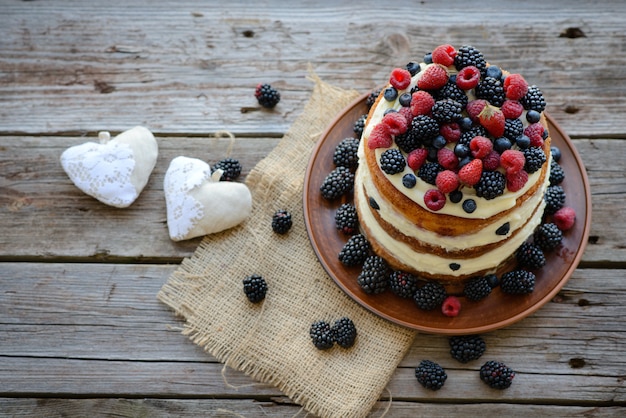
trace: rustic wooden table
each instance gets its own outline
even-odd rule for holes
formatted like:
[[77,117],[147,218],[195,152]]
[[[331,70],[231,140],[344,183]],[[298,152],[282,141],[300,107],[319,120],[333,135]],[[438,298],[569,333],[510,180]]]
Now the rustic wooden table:
[[[533,315],[512,326],[484,335],[491,357],[504,360],[519,373],[513,386],[504,392],[476,385],[477,365],[450,362],[446,337],[420,334],[372,412],[374,416],[421,416],[618,416],[626,405],[626,307],[626,218],[623,213],[626,159],[626,3],[620,0],[597,2],[526,1],[374,2],[320,1],[286,5],[279,2],[106,1],[2,1],[0,12],[0,414],[47,416],[305,416],[304,412],[278,390],[228,369],[226,383],[221,374],[222,365],[179,333],[181,324],[155,295],[183,258],[191,255],[201,239],[175,243],[168,238],[162,183],[169,160],[179,155],[196,156],[212,163],[230,153],[242,162],[245,174],[275,146],[303,108],[312,90],[308,65],[326,82],[365,93],[378,85],[394,67],[420,57],[439,43],[475,45],[492,61],[517,71],[541,87],[549,103],[549,112],[572,138],[584,162],[591,185],[593,217],[590,240],[580,265],[559,295]],[[158,138],[160,153],[155,171],[140,198],[129,209],[113,209],[79,192],[60,167],[59,156],[65,148],[95,138],[100,129],[116,133],[139,124],[149,127]],[[417,385],[412,370],[424,358],[442,362],[459,390],[430,392]],[[275,111],[259,111],[252,91],[258,82],[268,82],[281,91],[282,99]],[[215,133],[225,130],[237,136],[234,142]]]

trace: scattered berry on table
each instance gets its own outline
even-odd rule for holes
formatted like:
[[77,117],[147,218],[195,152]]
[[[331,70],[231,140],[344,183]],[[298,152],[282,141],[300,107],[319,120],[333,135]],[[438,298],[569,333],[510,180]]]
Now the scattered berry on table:
[[427,310],[432,310],[440,307],[447,295],[446,291],[444,286],[437,282],[429,281],[415,292],[414,297],[415,302],[420,309]]
[[338,256],[341,263],[347,266],[354,266],[363,264],[366,259],[369,255],[371,250],[371,246],[363,234],[356,234],[351,236],[341,250]]
[[357,282],[365,293],[370,294],[378,294],[383,292],[387,289],[389,280],[388,278],[391,271],[386,261],[381,257],[374,255],[367,257],[364,263],[361,272],[357,278]]
[[357,330],[355,325],[351,319],[347,317],[344,317],[334,322],[332,329],[334,337],[334,341],[342,348],[349,348],[353,346],[355,342],[357,335]]
[[389,287],[393,293],[403,298],[411,298],[414,294],[418,287],[418,279],[412,274],[408,272],[397,270],[392,273],[389,277]]
[[262,84],[258,84],[255,91],[255,96],[258,102],[262,107],[269,108],[273,108],[277,105],[280,100],[280,93],[269,84],[264,83]]
[[553,216],[553,221],[561,231],[566,231],[572,228],[575,222],[576,217],[576,213],[574,209],[570,207],[563,207],[557,211]]
[[551,162],[550,175],[549,179],[550,185],[557,185],[561,184],[565,177],[565,172],[556,160],[552,159]]
[[321,194],[326,199],[333,200],[343,195],[354,187],[354,175],[347,167],[337,167],[327,175],[320,187]]
[[553,158],[557,163],[560,161],[561,157],[561,153],[560,149],[556,146],[552,145],[551,148],[551,153]]
[[337,230],[341,231],[344,235],[355,235],[358,231],[358,217],[356,208],[353,204],[347,203],[343,203],[337,210],[335,214],[335,222]]
[[353,132],[357,135],[357,139],[361,137],[364,129],[367,118],[367,114],[364,114],[356,120],[353,126]]
[[415,368],[415,375],[418,382],[425,388],[436,391],[442,388],[447,378],[445,371],[439,364],[429,360],[422,360],[417,368]]
[[315,347],[320,350],[326,350],[331,348],[334,344],[334,334],[332,329],[329,323],[325,321],[320,320],[313,323],[310,328],[309,334]]
[[564,189],[559,185],[548,186],[544,196],[545,203],[546,201],[545,213],[549,215],[554,214],[560,209],[564,206],[565,202],[566,196]]
[[271,224],[273,231],[279,234],[285,234],[291,229],[292,225],[292,216],[287,210],[281,209],[275,212],[272,217],[272,222]]
[[515,372],[503,363],[495,361],[488,361],[482,365],[480,369],[480,379],[492,388],[499,389],[506,389],[510,386],[515,376]]
[[256,303],[260,302],[265,298],[268,288],[266,283],[263,277],[254,273],[253,275],[246,277],[243,281],[243,288],[244,292],[248,299],[252,303]]
[[533,292],[535,284],[535,275],[531,272],[524,270],[513,270],[502,275],[500,286],[502,292],[509,294],[527,294]]
[[453,358],[462,363],[467,363],[470,361],[478,359],[483,355],[486,349],[485,341],[478,335],[468,335],[466,336],[454,336],[449,338],[450,353]]
[[400,150],[396,148],[392,148],[383,152],[380,157],[380,166],[383,171],[388,174],[391,175],[399,173],[403,171],[406,165],[406,161],[404,156]]
[[466,283],[464,287],[463,294],[470,300],[478,301],[484,298],[490,294],[492,289],[488,280],[486,276],[480,276],[471,279]]
[[541,249],[545,251],[549,251],[555,249],[562,242],[563,234],[562,232],[555,223],[544,223],[537,228],[534,233],[534,243],[538,245]]
[[232,181],[236,179],[240,176],[242,170],[242,166],[238,160],[231,158],[226,158],[219,161],[211,167],[211,173],[213,173],[217,170],[222,170],[222,176],[220,177],[220,181]]
[[442,303],[442,312],[445,316],[450,317],[455,317],[459,315],[461,308],[461,304],[460,299],[455,296],[447,296]]
[[356,138],[348,137],[341,140],[335,148],[333,156],[333,161],[335,165],[348,168],[352,170],[356,169],[358,165],[358,157],[357,153],[360,141]]
[[546,261],[544,254],[541,248],[537,245],[533,243],[526,242],[521,245],[517,250],[515,254],[519,265],[522,267],[526,267],[530,269],[539,269],[545,265]]
[[372,90],[366,100],[366,104],[369,110],[372,106],[376,101],[381,92],[381,89],[374,89],[376,90]]

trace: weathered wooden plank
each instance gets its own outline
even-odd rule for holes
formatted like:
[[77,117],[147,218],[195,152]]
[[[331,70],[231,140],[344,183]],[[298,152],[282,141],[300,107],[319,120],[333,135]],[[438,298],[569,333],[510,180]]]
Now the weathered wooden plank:
[[[462,1],[450,2],[444,10],[436,3],[395,2],[392,14],[385,3],[369,2],[359,8],[359,19],[354,19],[354,6],[348,2],[285,6],[280,2],[269,2],[254,8],[214,2],[210,6],[187,1],[173,9],[167,1],[121,5],[53,2],[13,2],[3,7],[0,43],[0,129],[4,132],[36,133],[94,131],[105,125],[116,131],[142,123],[161,133],[203,133],[226,129],[239,133],[284,133],[306,102],[312,85],[306,78],[309,64],[323,79],[345,88],[366,92],[385,80],[391,68],[418,58],[440,43],[473,44],[483,51],[490,61],[525,75],[530,82],[541,86],[550,104],[550,112],[572,136],[624,135],[626,123],[620,115],[624,112],[626,55],[615,52],[608,63],[604,51],[621,51],[626,37],[621,18],[626,11],[626,5],[619,1],[562,6],[557,2],[537,2],[524,8],[509,0],[502,8],[469,7]],[[274,111],[241,111],[257,105],[252,94],[256,82],[269,82],[282,91],[282,101]],[[568,28],[579,28],[584,36],[565,37]],[[400,16],[418,15],[419,19],[396,19]],[[459,16],[449,10],[464,10]]]

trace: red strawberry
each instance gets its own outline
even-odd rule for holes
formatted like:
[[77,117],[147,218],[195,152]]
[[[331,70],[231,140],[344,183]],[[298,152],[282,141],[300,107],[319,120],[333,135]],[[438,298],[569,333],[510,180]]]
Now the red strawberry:
[[500,155],[497,151],[493,150],[487,155],[487,156],[482,159],[483,161],[483,166],[484,170],[491,171],[495,171],[500,165]]
[[482,99],[476,99],[478,100],[473,100],[469,102],[466,106],[466,110],[469,116],[472,121],[477,122],[479,114],[483,111],[487,104],[487,101]]
[[475,88],[478,84],[480,80],[481,75],[480,71],[477,67],[473,66],[468,66],[461,69],[457,75],[456,80],[457,86],[463,90],[469,90]]
[[454,47],[448,44],[444,44],[437,47],[432,51],[432,59],[434,63],[440,64],[446,67],[450,66],[454,63],[454,59],[457,54],[457,52]]
[[390,84],[397,89],[400,90],[406,89],[410,85],[411,79],[411,75],[409,71],[405,69],[401,68],[396,68],[391,72],[390,79]]
[[370,149],[383,148],[387,148],[391,146],[393,142],[392,136],[387,125],[382,123],[378,123],[372,130],[368,139],[368,143],[367,144]]
[[410,105],[411,111],[414,116],[422,115],[426,115],[430,114],[433,107],[435,103],[433,96],[429,93],[425,91],[420,90],[413,93],[412,98]]
[[505,118],[501,110],[494,106],[487,104],[478,116],[478,120],[481,125],[493,136],[497,138],[502,136],[504,134],[505,124]]
[[440,190],[436,189],[429,189],[424,195],[424,201],[426,205],[429,209],[433,211],[437,211],[441,209],[445,205],[446,201],[446,197]]
[[570,207],[565,206],[558,210],[553,216],[553,220],[554,222],[560,230],[564,231],[568,230],[572,228],[575,222],[576,214],[574,209]]
[[453,296],[449,296],[443,301],[441,309],[444,315],[448,317],[457,317],[461,309],[461,302],[457,297]]
[[470,150],[473,157],[478,159],[482,159],[488,155],[493,149],[493,144],[490,139],[483,136],[475,136],[470,142]]
[[385,115],[380,122],[388,126],[391,135],[400,135],[406,132],[408,126],[406,118],[401,114],[397,112],[392,112]]
[[512,192],[516,192],[522,189],[528,180],[528,173],[523,169],[516,172],[507,172],[506,177],[507,189]]
[[458,173],[459,180],[464,184],[470,186],[477,184],[481,177],[483,167],[482,160],[478,159],[473,159],[468,163],[461,168]]
[[515,119],[519,118],[522,114],[524,109],[522,104],[520,102],[511,100],[505,100],[502,106],[501,105],[501,110],[506,119]]
[[543,140],[544,126],[539,123],[533,123],[524,129],[524,134],[530,138],[530,147],[543,147]]
[[441,192],[445,194],[450,193],[458,188],[459,184],[458,177],[456,173],[450,170],[445,170],[438,173],[436,179],[436,186]]
[[418,148],[410,152],[407,156],[407,164],[412,170],[417,171],[423,165],[427,158],[428,154],[427,149],[422,148]]
[[446,148],[442,148],[437,152],[437,156],[438,162],[444,168],[449,170],[453,170],[457,168],[459,161],[458,157],[455,154],[453,150]]
[[440,125],[439,133],[446,139],[447,143],[457,142],[461,136],[461,130],[459,125],[455,122],[451,122]]
[[507,173],[515,174],[522,170],[525,164],[525,156],[521,151],[509,149],[503,152],[500,157],[500,163]]
[[418,88],[425,90],[435,90],[439,89],[444,86],[447,82],[449,77],[447,70],[444,66],[437,64],[429,64],[426,68],[422,73],[418,81]]
[[528,84],[524,78],[519,74],[509,74],[505,79],[503,85],[504,90],[506,98],[510,100],[519,100],[525,96],[528,90]]

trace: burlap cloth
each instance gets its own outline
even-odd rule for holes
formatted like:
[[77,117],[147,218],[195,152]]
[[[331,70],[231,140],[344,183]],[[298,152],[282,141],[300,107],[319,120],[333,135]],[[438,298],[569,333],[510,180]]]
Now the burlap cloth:
[[[357,92],[338,89],[312,76],[315,82],[312,95],[304,110],[274,150],[251,171],[245,180],[253,195],[253,210],[248,220],[234,229],[205,237],[191,258],[185,259],[159,292],[157,298],[186,319],[184,334],[229,367],[242,371],[260,381],[274,385],[309,412],[322,417],[357,417],[366,416],[385,388],[391,376],[413,341],[416,332],[393,324],[374,315],[347,297],[325,272],[312,249],[304,224],[302,203],[304,176],[311,152],[321,134],[338,113],[358,96]],[[309,336],[309,328],[314,321],[322,319],[331,322],[346,315],[354,321],[358,331],[357,341],[351,349],[336,347],[326,351],[316,350]],[[263,303],[254,305],[248,302],[242,290],[242,279],[253,273],[262,275],[268,284],[268,293]],[[271,223],[272,214],[279,208],[289,209],[294,221],[292,229],[284,237],[272,232]]]

